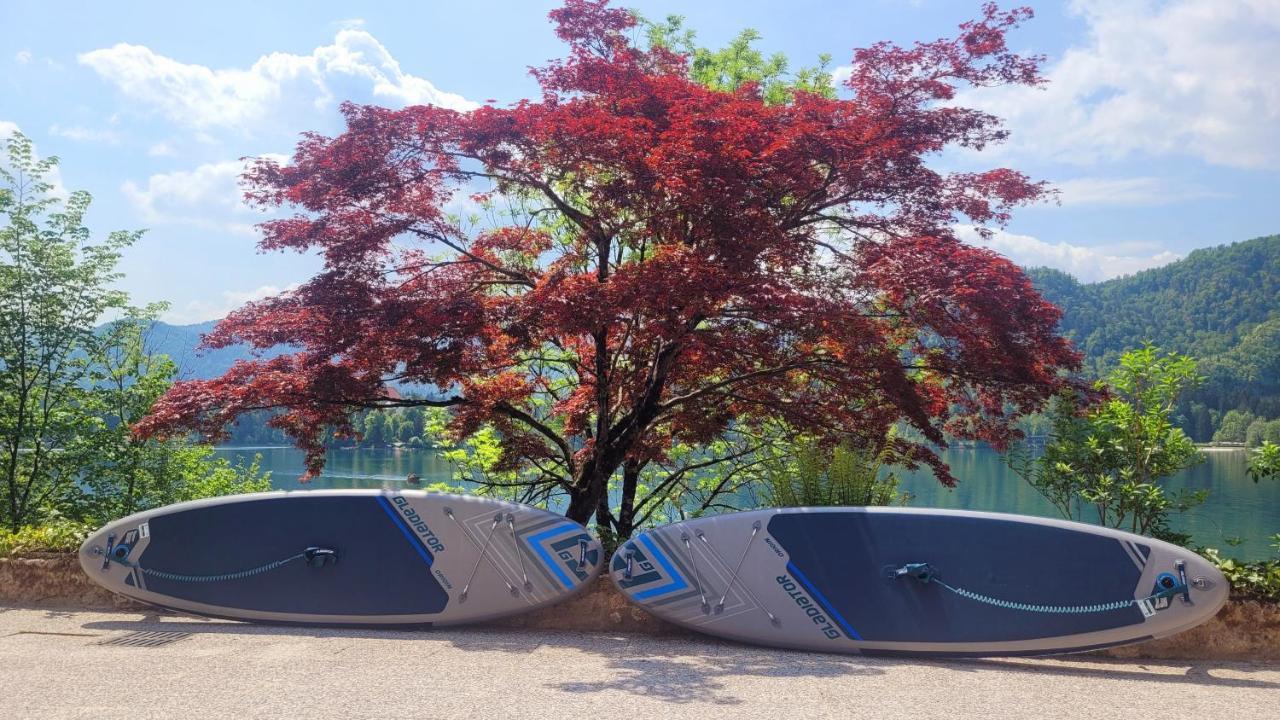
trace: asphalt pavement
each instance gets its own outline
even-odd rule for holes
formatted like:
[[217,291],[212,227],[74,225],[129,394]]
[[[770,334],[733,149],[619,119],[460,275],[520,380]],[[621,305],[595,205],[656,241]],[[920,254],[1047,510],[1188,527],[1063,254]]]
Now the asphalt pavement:
[[941,661],[881,659],[772,650],[717,641],[475,628],[407,632],[269,627],[168,616],[0,607],[0,718],[345,718],[596,718],[604,720],[681,717],[746,719],[751,718],[1126,718],[1182,717],[1275,720],[1280,717],[1280,665],[1084,659],[1016,659]]

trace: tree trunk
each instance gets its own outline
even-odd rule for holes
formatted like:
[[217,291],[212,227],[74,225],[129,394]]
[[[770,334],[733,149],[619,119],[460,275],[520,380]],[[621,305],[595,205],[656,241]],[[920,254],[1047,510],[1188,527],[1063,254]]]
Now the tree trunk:
[[570,502],[565,514],[567,518],[586,526],[597,511],[602,498],[607,497],[607,483],[611,470],[605,473],[597,461],[593,460],[584,465],[570,492]]
[[618,537],[625,540],[631,536],[634,531],[635,511],[635,496],[641,471],[645,465],[642,461],[629,460],[623,464],[623,482],[619,513],[615,523]]
[[607,493],[601,500],[596,510],[596,534],[606,554],[611,555],[618,545],[619,538],[614,529],[615,524],[610,511]]

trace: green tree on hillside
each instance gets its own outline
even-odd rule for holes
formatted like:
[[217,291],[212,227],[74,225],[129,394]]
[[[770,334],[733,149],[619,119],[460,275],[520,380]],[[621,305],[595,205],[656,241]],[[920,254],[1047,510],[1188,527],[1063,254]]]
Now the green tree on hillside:
[[1095,520],[1104,525],[1183,542],[1186,538],[1168,529],[1169,513],[1184,510],[1203,502],[1206,492],[1167,494],[1160,481],[1205,459],[1185,433],[1173,425],[1171,417],[1180,395],[1201,381],[1193,359],[1148,345],[1122,354],[1118,368],[1097,385],[1107,396],[1095,406],[1082,407],[1077,397],[1060,397],[1051,411],[1053,429],[1044,453],[1036,457],[1022,449],[1007,456],[1009,466],[1037,490],[1067,519]]
[[361,439],[363,443],[376,445],[382,443],[382,430],[384,425],[381,418],[380,414],[373,412],[365,414],[362,425],[362,435]]
[[1218,442],[1236,442],[1241,443],[1245,442],[1247,429],[1256,417],[1246,410],[1234,409],[1229,411],[1223,416],[1218,429],[1213,435],[1213,441]]
[[1253,420],[1246,429],[1244,441],[1247,447],[1255,448],[1267,443],[1280,443],[1280,419],[1269,420],[1259,417]]
[[[96,243],[82,221],[90,204],[89,194],[77,191],[61,198],[49,180],[58,159],[36,160],[30,140],[18,133],[7,141],[8,166],[0,165],[0,213],[5,219],[0,235],[0,520],[11,529],[59,517],[95,523],[139,509],[198,496],[266,487],[255,468],[234,468],[211,457],[212,450],[177,441],[136,440],[128,429],[169,385],[175,370],[165,357],[146,353],[143,332],[160,308],[132,309],[125,294],[112,288],[121,250],[136,241],[141,232],[115,232]],[[102,320],[116,318],[102,329]]]

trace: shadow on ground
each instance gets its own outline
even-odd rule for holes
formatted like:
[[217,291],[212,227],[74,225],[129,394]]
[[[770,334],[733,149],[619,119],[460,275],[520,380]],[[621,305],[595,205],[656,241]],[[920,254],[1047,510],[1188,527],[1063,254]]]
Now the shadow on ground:
[[560,691],[579,694],[606,692],[624,692],[674,703],[709,703],[725,705],[739,704],[742,700],[727,693],[725,678],[837,678],[882,675],[889,671],[891,664],[855,656],[815,654],[763,649],[712,640],[645,640],[641,642],[615,637],[566,636],[543,641],[600,655],[611,675],[603,679],[571,680],[550,685]]
[[737,704],[742,701],[727,693],[723,678],[852,677],[882,675],[904,667],[923,665],[961,673],[1008,672],[1136,682],[1241,688],[1280,689],[1280,681],[1239,676],[1274,671],[1276,667],[1241,663],[1196,663],[1113,659],[1075,656],[1048,661],[1029,658],[923,660],[812,653],[756,647],[708,638],[642,638],[602,634],[478,627],[411,630],[285,626],[202,620],[170,614],[148,614],[137,620],[102,620],[83,623],[85,630],[120,632],[155,630],[259,636],[363,638],[449,644],[465,652],[533,653],[543,646],[574,650],[600,656],[612,674],[605,679],[587,678],[556,683],[550,686],[567,693],[625,692],[675,703]]

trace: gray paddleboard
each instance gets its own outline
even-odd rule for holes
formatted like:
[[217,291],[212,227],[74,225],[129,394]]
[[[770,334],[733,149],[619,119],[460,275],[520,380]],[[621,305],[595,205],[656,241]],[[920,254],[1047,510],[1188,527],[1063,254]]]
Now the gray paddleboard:
[[1197,554],[1165,542],[1092,525],[1019,515],[909,508],[794,508],[735,513],[686,521],[641,533],[620,547],[610,563],[611,579],[631,601],[664,620],[712,635],[764,645],[820,651],[958,656],[1035,655],[1077,652],[1165,637],[1213,618],[1228,597],[1228,585],[1220,572]]
[[240,495],[183,503],[131,515],[106,526],[85,540],[78,557],[88,577],[112,591],[146,603],[202,615],[263,622],[338,625],[454,625],[522,613],[561,601],[587,587],[603,563],[601,545],[579,524],[538,508],[485,498],[413,491],[319,490]]

